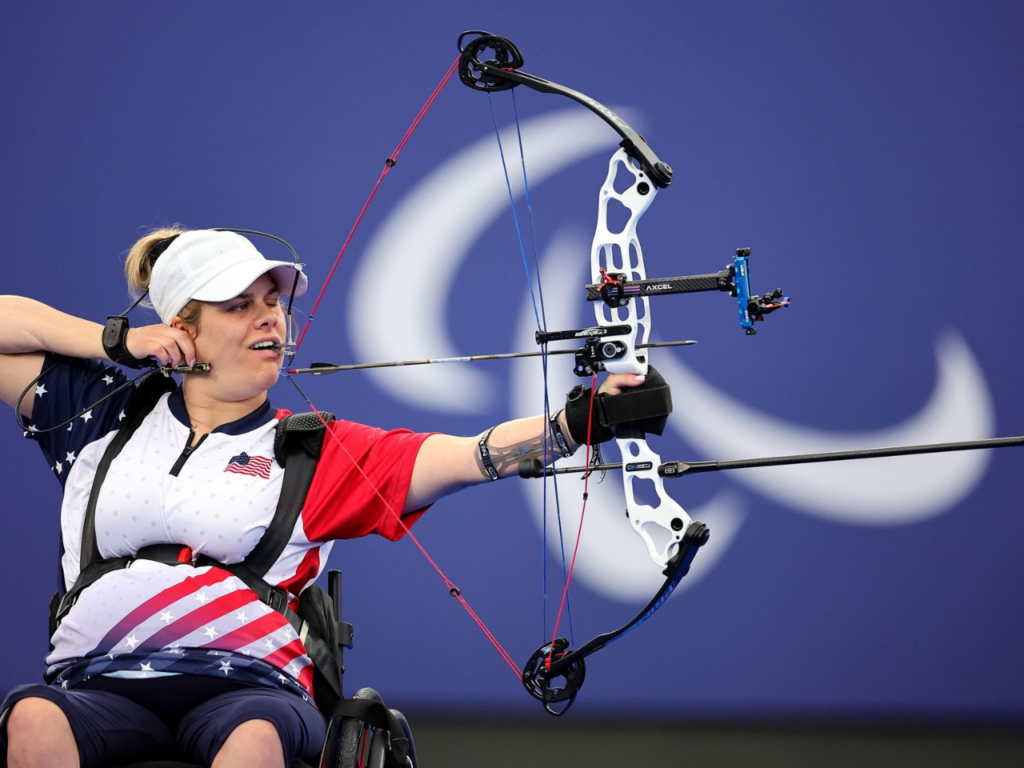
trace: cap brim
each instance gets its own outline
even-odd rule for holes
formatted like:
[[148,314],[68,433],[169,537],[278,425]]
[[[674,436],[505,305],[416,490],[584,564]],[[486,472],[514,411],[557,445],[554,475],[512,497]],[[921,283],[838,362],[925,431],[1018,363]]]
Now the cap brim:
[[239,296],[261,276],[270,272],[281,294],[299,296],[304,294],[308,285],[307,277],[296,264],[286,262],[264,260],[260,259],[241,262],[226,269],[191,295],[194,300],[213,302],[225,301]]

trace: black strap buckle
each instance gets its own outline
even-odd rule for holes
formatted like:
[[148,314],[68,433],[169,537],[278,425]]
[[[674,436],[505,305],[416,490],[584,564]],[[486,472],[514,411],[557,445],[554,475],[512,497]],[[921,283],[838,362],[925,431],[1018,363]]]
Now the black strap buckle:
[[273,587],[270,592],[266,602],[271,608],[280,613],[284,614],[289,606],[289,600],[287,592],[279,587]]

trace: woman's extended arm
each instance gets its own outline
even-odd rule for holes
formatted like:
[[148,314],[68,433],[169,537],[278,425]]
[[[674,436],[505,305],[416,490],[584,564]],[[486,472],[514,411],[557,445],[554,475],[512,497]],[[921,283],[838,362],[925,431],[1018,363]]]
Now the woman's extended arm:
[[[13,407],[24,389],[40,373],[44,354],[50,352],[86,359],[107,359],[102,344],[103,327],[98,323],[69,315],[32,299],[15,296],[0,296],[0,399]],[[193,361],[195,353],[192,341],[185,332],[160,324],[130,330],[127,345],[133,356],[142,358],[152,355],[165,364],[177,365],[183,360]],[[30,419],[34,398],[26,397],[22,404],[22,415]]]
[[[441,498],[473,485],[490,482],[491,478],[482,460],[479,444],[485,433],[471,437],[457,437],[449,435],[433,435],[424,442],[417,456],[403,513],[413,512]],[[525,459],[544,459],[544,440],[550,428],[544,416],[537,416],[501,423],[494,428],[487,440],[488,453],[493,467],[500,478],[517,475],[519,462]],[[631,374],[610,375],[598,391],[613,395],[621,393],[624,388],[639,386],[644,381],[644,377]],[[559,416],[559,425],[570,450],[575,450],[578,446],[571,437],[564,411]],[[549,463],[559,456],[556,443],[554,456],[549,442],[547,459]]]

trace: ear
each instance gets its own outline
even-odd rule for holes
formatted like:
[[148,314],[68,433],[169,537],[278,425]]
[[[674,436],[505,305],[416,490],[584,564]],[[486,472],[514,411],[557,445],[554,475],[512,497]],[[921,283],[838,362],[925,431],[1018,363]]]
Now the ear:
[[185,331],[193,341],[197,336],[197,330],[194,326],[190,325],[181,319],[180,316],[175,316],[170,323],[170,327]]

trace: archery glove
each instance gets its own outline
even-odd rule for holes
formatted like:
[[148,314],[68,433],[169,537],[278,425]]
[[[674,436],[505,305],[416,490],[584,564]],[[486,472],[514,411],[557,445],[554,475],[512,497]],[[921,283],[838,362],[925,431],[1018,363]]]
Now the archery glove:
[[588,416],[590,416],[590,436],[592,445],[606,442],[616,437],[616,425],[627,425],[631,434],[644,433],[662,434],[672,409],[670,388],[661,375],[653,366],[649,366],[644,383],[615,395],[600,393],[594,396],[593,409],[591,414],[591,389],[578,385],[568,393],[565,409],[567,423],[572,440],[579,445],[586,444],[588,429]]

